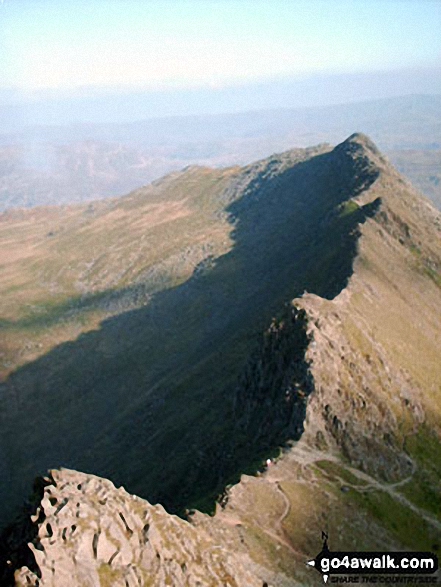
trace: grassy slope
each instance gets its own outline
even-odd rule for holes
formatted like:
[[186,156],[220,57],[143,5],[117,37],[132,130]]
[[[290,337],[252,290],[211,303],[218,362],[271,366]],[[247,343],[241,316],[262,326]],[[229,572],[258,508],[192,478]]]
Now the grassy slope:
[[0,216],[0,231],[2,278],[0,293],[1,326],[6,335],[2,340],[2,376],[18,366],[45,353],[56,344],[64,340],[74,339],[82,332],[96,328],[103,318],[143,304],[156,291],[182,283],[190,276],[196,265],[209,255],[217,256],[230,248],[229,234],[231,227],[220,219],[214,202],[231,177],[235,170],[218,171],[193,168],[184,172],[171,175],[155,186],[144,188],[124,198],[82,206],[55,208],[38,208],[32,211],[11,211]]

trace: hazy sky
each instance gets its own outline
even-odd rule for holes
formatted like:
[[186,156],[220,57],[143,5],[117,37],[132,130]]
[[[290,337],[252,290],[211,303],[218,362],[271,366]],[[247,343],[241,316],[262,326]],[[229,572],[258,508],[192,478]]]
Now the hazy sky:
[[220,88],[225,86],[322,72],[329,73],[359,72],[441,65],[441,2],[434,0],[305,0],[251,0],[165,0],[159,1],[109,0],[0,0],[0,88],[41,89],[70,89],[86,86],[136,87],[141,89],[160,89],[205,87]]

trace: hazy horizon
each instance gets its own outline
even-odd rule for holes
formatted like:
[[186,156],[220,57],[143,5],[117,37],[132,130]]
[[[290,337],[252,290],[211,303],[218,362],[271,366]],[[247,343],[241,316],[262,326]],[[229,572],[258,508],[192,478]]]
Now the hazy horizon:
[[17,91],[0,91],[0,122],[3,133],[16,132],[27,126],[44,125],[64,125],[88,123],[127,123],[150,119],[174,117],[231,114],[280,109],[300,109],[352,104],[409,96],[441,95],[441,68],[417,70],[331,75],[317,75],[298,78],[280,79],[270,82],[232,86],[221,90],[200,88],[190,90],[158,91],[132,91],[114,88],[84,88],[69,92],[61,91],[41,92],[31,95]]
[[272,2],[220,0],[215,1],[181,0],[142,2],[134,0],[81,0],[70,6],[49,0],[3,0],[0,5],[0,120],[4,133],[31,124],[68,124],[78,122],[126,122],[155,117],[226,113],[262,109],[322,106],[414,94],[441,94],[441,3],[425,0],[379,0],[369,3],[353,0]]
[[81,200],[120,195],[176,169],[195,163],[213,166],[248,163],[273,153],[324,142],[336,144],[357,130],[366,133],[386,151],[417,149],[413,166],[400,154],[400,165],[434,201],[440,202],[437,168],[439,143],[439,100],[441,96],[441,3],[428,0],[275,0],[270,3],[259,0],[151,0],[79,0],[73,4],[47,0],[0,0],[0,154],[3,164],[2,207]]

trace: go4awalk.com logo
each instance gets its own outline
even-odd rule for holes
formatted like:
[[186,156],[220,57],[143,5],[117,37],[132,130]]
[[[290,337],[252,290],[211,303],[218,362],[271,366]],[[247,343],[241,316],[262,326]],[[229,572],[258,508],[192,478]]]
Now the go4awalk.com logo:
[[324,582],[341,583],[372,583],[395,584],[437,584],[437,579],[435,575],[438,569],[438,558],[431,552],[356,552],[330,551],[328,545],[328,537],[326,533],[322,533],[323,545],[321,552],[313,559],[306,563],[322,574]]

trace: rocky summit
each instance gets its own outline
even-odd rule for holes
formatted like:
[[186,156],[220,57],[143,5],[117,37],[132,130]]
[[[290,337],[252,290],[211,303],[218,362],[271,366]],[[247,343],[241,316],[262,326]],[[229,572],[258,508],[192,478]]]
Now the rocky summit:
[[[110,203],[4,214],[0,220],[0,243],[7,243],[13,259],[7,268],[2,298],[5,336],[0,441],[3,534],[1,546],[4,584],[52,586],[115,585],[226,585],[286,587],[320,584],[320,575],[305,563],[320,551],[325,531],[332,550],[407,550],[441,552],[441,450],[441,215],[403,179],[365,135],[355,134],[333,149],[327,145],[284,153],[243,168],[216,170],[192,167]],[[25,503],[35,477],[34,495]]]

